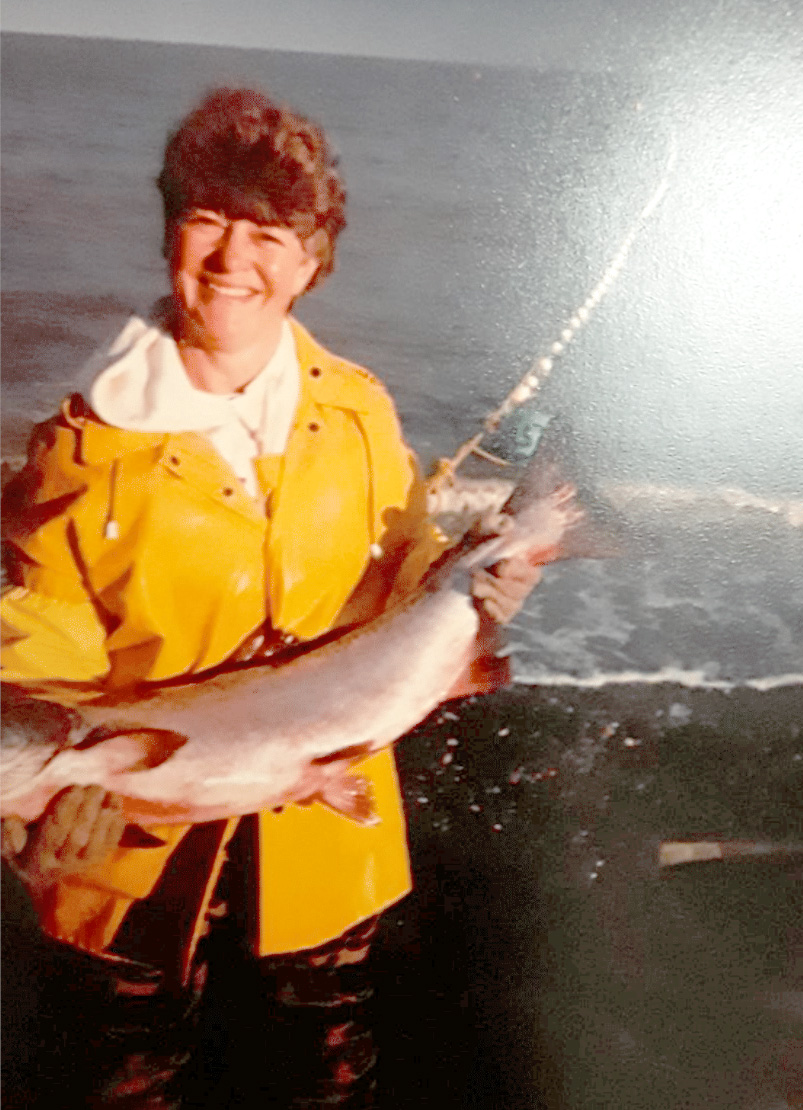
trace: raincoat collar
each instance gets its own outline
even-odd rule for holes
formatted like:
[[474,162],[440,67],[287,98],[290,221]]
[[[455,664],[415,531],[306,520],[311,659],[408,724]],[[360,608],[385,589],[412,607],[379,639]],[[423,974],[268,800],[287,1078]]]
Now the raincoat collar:
[[[300,372],[300,396],[296,414],[296,427],[307,420],[311,410],[318,406],[329,406],[361,413],[370,412],[377,381],[367,370],[338,358],[317,342],[299,322],[290,316],[288,320],[291,335],[295,344]],[[62,416],[81,433],[80,454],[86,464],[102,464],[133,451],[152,451],[157,459],[168,450],[170,443],[178,438],[192,441],[193,450],[215,456],[215,450],[202,435],[184,428],[178,431],[150,431],[119,427],[106,422],[79,394],[73,394],[62,406]],[[89,365],[99,379],[109,365],[132,356],[135,349],[139,349],[138,357],[153,344],[171,339],[164,330],[135,316],[130,319],[113,343],[93,358]]]

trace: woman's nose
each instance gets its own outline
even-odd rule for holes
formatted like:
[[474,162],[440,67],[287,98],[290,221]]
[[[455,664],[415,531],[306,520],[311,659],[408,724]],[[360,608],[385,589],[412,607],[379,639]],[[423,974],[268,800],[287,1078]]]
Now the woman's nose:
[[241,268],[248,263],[250,257],[251,241],[247,221],[232,220],[228,222],[216,244],[212,256],[218,266],[224,270],[234,272]]

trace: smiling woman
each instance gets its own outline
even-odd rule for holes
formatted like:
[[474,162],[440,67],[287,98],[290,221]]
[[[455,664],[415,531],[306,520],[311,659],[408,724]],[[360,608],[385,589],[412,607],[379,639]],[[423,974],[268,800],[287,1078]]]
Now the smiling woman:
[[169,257],[174,296],[174,331],[187,374],[195,387],[216,393],[232,393],[247,384],[266,363],[278,345],[283,323],[294,300],[306,289],[321,263],[292,229],[286,227],[261,225],[247,219],[233,220],[218,212],[194,209],[171,225]]
[[[426,517],[424,486],[385,388],[368,371],[330,354],[289,315],[293,301],[330,271],[346,198],[326,140],[319,128],[252,89],[212,93],[169,139],[160,178],[172,294],[146,320],[134,316],[96,360],[87,399],[75,393],[34,434],[27,465],[5,495],[14,587],[3,596],[3,617],[12,634],[3,651],[4,679],[20,685],[65,678],[114,697],[136,685],[186,675],[368,620],[415,587],[443,546]],[[47,935],[82,954],[54,992],[87,1019],[65,1051],[67,1030],[53,1027],[59,1048],[43,1055],[38,1075],[42,1105],[174,1107],[187,1088],[196,1014],[208,963],[226,968],[247,950],[259,998],[248,1035],[262,1036],[267,1050],[250,1064],[269,1100],[287,1106],[369,1105],[375,1057],[364,1004],[371,994],[363,965],[378,914],[408,893],[411,884],[402,801],[390,750],[358,760],[359,774],[370,786],[378,822],[369,826],[335,812],[317,795],[244,817],[150,829],[147,843],[117,842],[118,799],[85,785],[68,787],[27,830],[18,812],[4,841]],[[525,559],[508,559],[473,580],[487,645],[493,621],[512,617],[541,573]],[[212,918],[223,924],[217,961],[202,942]],[[292,1053],[276,1047],[275,1013],[292,1031]],[[117,1003],[99,1009],[95,982]],[[263,1065],[269,1046],[282,1069]],[[281,738],[292,749],[298,740],[292,727]],[[227,746],[229,720],[214,741]],[[460,691],[487,687],[483,676]]]
[[[390,400],[373,375],[325,351],[288,313],[295,299],[332,269],[335,238],[344,225],[344,191],[321,129],[251,89],[213,92],[169,139],[160,183],[172,295],[147,320],[134,317],[95,362],[96,377],[86,399],[74,394],[34,436],[27,466],[8,494],[6,533],[16,555],[12,588],[3,598],[3,618],[14,633],[3,654],[4,679],[21,684],[67,677],[106,691],[206,669],[227,659],[246,641],[261,641],[269,653],[289,640],[312,638],[330,629],[365,575],[376,564],[365,614],[382,610],[405,555],[416,550],[422,571],[440,550],[424,518],[421,484]],[[46,935],[80,954],[50,1001],[58,1013],[68,998],[85,1019],[67,1051],[44,1052],[37,1071],[38,1105],[174,1106],[187,1088],[194,1019],[207,964],[203,945],[211,904],[224,898],[219,881],[242,890],[226,929],[245,912],[254,973],[269,995],[271,978],[290,963],[312,994],[298,1078],[276,1100],[329,1105],[364,1099],[372,1084],[374,1053],[360,1006],[353,1006],[335,967],[363,962],[375,916],[411,887],[402,806],[390,752],[362,761],[382,821],[368,829],[310,801],[244,818],[152,830],[149,846],[108,843],[115,798],[72,786],[28,830],[18,821],[6,843]],[[149,969],[143,981],[121,973],[120,957]],[[352,1033],[324,1052],[331,1025],[347,1026]],[[117,1003],[106,1010],[97,1002],[97,982]],[[275,1088],[285,1076],[264,1074],[260,1086]],[[390,536],[387,523],[396,516],[403,521]],[[264,1014],[268,1041],[276,1031]],[[357,933],[359,958],[349,948]]]

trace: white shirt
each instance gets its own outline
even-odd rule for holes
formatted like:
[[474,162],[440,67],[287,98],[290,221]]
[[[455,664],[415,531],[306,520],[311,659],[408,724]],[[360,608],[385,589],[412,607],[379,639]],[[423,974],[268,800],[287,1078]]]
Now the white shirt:
[[174,340],[168,334],[136,317],[132,318],[108,350],[94,359],[103,366],[90,391],[90,402],[96,414],[107,423],[122,429],[152,432],[197,431],[208,438],[221,456],[228,462],[247,491],[255,498],[259,493],[253,462],[258,456],[283,454],[290,434],[300,394],[300,372],[294,340],[290,326],[285,320],[277,349],[263,370],[242,389],[232,394],[217,394],[197,389],[188,378]]

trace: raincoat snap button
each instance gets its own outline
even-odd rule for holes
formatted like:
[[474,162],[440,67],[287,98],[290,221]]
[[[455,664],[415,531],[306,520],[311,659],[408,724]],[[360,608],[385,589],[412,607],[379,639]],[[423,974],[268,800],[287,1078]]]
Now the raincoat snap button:
[[177,456],[173,455],[171,455],[169,460],[171,464],[177,466],[180,464],[180,460]]
[[313,367],[310,371],[311,376],[316,377],[320,376],[321,372],[321,370],[317,367]]
[[225,487],[223,491],[224,496],[229,497],[234,495],[234,489],[230,487]]
[[315,432],[319,430],[319,426],[316,422],[311,422],[308,426],[310,431]]

